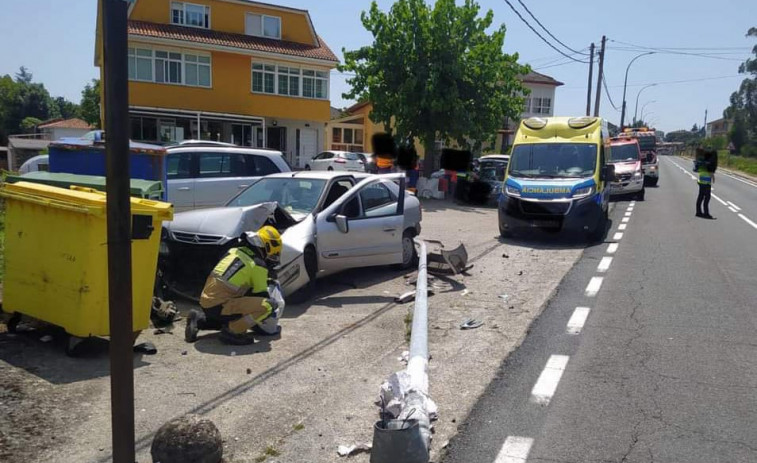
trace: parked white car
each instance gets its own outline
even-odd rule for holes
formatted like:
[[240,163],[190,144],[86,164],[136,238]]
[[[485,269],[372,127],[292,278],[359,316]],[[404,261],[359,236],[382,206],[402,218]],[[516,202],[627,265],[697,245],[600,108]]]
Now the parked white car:
[[239,147],[225,143],[205,141],[188,141],[167,148],[167,165],[168,201],[172,203],[177,212],[189,210],[222,206],[261,177],[271,174],[292,171],[280,151]]
[[357,153],[342,151],[326,151],[317,155],[306,164],[305,170],[324,171],[340,171],[365,172],[365,165],[361,156]]
[[278,278],[286,295],[313,284],[316,279],[328,274],[358,267],[393,265],[409,268],[417,264],[417,255],[413,239],[420,233],[421,211],[419,200],[404,190],[405,179],[403,174],[372,175],[331,172],[295,172],[287,174],[274,174],[261,179],[220,208],[193,211],[176,214],[172,222],[164,224],[161,248],[162,273],[168,282],[194,282],[180,290],[192,292],[202,287],[202,283],[225,250],[237,244],[237,239],[243,232],[256,230],[265,224],[271,224],[282,232],[283,248]]
[[29,159],[22,164],[19,169],[19,173],[24,174],[32,172],[43,171],[49,171],[49,155],[38,155]]

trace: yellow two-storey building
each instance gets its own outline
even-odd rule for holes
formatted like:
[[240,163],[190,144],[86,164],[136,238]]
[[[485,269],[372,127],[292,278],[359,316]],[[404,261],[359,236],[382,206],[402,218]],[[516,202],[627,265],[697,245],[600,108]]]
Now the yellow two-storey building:
[[[193,0],[189,2],[166,0],[132,0],[129,10],[128,31],[129,93],[131,140],[155,143],[170,143],[190,139],[214,140],[234,143],[242,146],[265,147],[280,150],[293,166],[302,166],[316,154],[325,141],[325,124],[330,118],[329,88],[330,72],[338,63],[338,58],[316,33],[308,11],[245,0]],[[96,64],[103,70],[99,43],[96,53]]]

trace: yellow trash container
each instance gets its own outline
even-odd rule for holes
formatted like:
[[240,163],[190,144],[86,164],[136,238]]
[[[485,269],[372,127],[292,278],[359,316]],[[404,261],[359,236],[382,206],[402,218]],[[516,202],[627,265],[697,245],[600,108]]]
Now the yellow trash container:
[[[106,204],[105,194],[93,190],[75,189],[71,190],[26,182],[2,185],[0,192],[6,203],[5,274],[3,301],[3,311],[17,312],[63,328],[68,334],[79,337],[109,336]],[[157,263],[162,221],[173,219],[172,204],[131,197],[132,232],[133,324],[135,333],[148,327]]]

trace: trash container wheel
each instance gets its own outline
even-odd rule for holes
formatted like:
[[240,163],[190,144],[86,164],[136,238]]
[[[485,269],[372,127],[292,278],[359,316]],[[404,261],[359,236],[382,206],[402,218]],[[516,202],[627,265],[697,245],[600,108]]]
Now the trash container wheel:
[[17,312],[14,312],[10,319],[8,320],[7,325],[7,329],[9,333],[16,333],[18,325],[21,321],[22,317],[21,313]]
[[79,347],[89,338],[83,338],[67,334],[65,341],[65,354],[70,357],[77,357],[80,352]]

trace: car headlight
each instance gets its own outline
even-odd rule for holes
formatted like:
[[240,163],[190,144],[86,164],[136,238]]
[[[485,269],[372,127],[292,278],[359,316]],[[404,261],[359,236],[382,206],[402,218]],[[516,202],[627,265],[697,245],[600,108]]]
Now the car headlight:
[[518,188],[508,185],[506,185],[506,193],[508,196],[519,197],[521,196],[520,190]]
[[590,187],[585,187],[577,189],[573,192],[573,198],[581,198],[590,196],[594,191],[594,187],[592,186],[588,186]]
[[638,179],[643,177],[643,172],[641,171],[637,171],[634,173],[634,177]]

